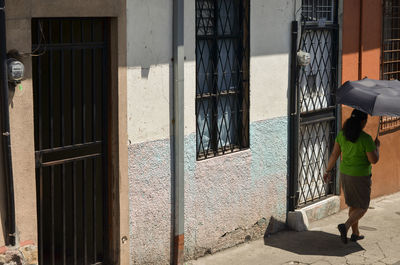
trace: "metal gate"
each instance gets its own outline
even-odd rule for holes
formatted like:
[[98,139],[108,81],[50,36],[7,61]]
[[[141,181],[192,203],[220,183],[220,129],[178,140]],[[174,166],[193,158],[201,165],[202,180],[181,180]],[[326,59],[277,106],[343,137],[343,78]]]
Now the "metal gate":
[[39,256],[39,264],[105,264],[107,257],[107,214],[107,183],[108,179],[107,168],[107,118],[108,68],[108,19],[32,19],[33,78],[36,166]]
[[335,191],[335,183],[324,184],[323,177],[336,134],[336,115],[335,89],[338,83],[337,78],[338,44],[337,0],[302,0],[302,16],[299,43],[295,40],[292,45],[296,45],[294,57],[297,51],[302,51],[310,54],[310,63],[302,66],[298,65],[292,68],[294,92],[290,103],[292,110],[290,122],[292,142],[291,165],[290,199],[289,208],[294,209],[324,198]]

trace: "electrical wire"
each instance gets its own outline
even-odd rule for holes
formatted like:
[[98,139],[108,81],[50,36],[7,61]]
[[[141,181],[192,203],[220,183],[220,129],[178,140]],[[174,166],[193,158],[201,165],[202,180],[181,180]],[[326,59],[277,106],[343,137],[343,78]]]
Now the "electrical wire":
[[42,52],[37,54],[35,53],[42,49],[42,42],[43,40],[45,44],[46,43],[46,39],[44,34],[42,22],[41,21],[37,24],[39,24],[40,36],[39,42],[37,47],[33,51],[29,53],[24,53],[20,55],[25,56],[27,56],[36,57],[44,55],[47,51],[46,46],[44,46],[44,48]]

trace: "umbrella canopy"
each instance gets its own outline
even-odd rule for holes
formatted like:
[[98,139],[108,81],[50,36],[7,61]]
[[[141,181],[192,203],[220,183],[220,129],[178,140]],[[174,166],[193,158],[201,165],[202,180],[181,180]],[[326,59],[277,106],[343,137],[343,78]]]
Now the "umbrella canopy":
[[400,116],[400,81],[396,80],[375,80],[366,78],[358,81],[348,81],[338,88],[336,94],[337,103],[346,105],[362,111],[374,116]]

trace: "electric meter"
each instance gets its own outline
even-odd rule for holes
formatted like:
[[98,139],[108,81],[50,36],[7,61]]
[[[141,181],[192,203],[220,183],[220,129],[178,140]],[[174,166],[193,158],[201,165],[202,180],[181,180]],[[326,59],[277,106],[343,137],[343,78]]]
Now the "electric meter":
[[8,76],[8,81],[11,82],[16,82],[18,83],[23,79],[24,75],[24,67],[23,63],[13,58],[11,58],[7,60]]

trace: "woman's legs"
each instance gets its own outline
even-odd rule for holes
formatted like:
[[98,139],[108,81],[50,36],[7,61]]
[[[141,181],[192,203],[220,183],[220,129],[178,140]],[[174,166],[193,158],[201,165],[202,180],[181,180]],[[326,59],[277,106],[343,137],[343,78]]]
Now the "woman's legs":
[[364,216],[367,211],[367,209],[358,208],[350,207],[349,210],[349,217],[345,224],[346,228],[346,230],[349,230],[350,227],[352,227],[353,234],[358,235],[359,235],[358,225],[358,221]]
[[[358,221],[356,222],[351,226],[352,230],[352,234],[354,234],[358,236],[360,234],[359,232],[358,225]],[[355,208],[351,207],[349,207],[349,217],[350,217]]]

